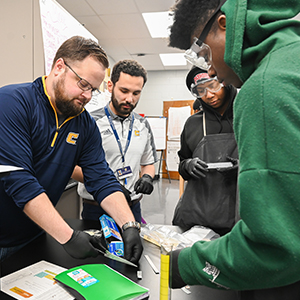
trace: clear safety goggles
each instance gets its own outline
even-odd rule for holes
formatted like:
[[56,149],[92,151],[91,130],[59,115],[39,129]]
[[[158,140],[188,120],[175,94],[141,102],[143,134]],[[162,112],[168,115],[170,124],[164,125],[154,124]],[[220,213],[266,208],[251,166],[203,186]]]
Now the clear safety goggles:
[[203,30],[198,39],[194,37],[194,41],[190,49],[186,50],[185,54],[184,55],[186,59],[189,63],[207,71],[209,70],[209,69],[212,65],[212,55],[210,47],[206,44],[204,42],[214,22],[221,7],[225,2],[227,0],[220,0],[220,2],[218,6],[206,24]]
[[210,47],[206,44],[202,42],[198,39],[194,37],[194,42],[190,48],[190,49],[186,50],[185,54],[184,55],[185,59],[190,63],[204,70],[208,71],[212,64],[212,56]]
[[216,77],[212,78],[210,78],[201,82],[197,84],[192,84],[191,87],[191,92],[195,97],[200,98],[204,97],[207,93],[207,91],[212,92],[210,93],[215,93],[219,91],[220,91],[223,86],[223,84],[218,81]]

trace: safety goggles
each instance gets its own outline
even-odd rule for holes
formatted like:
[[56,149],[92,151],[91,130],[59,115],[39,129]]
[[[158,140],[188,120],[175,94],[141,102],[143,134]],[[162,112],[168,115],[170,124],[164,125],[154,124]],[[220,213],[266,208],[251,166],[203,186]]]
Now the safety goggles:
[[209,46],[203,42],[206,38],[214,22],[221,7],[225,2],[227,0],[221,0],[218,6],[206,24],[201,34],[198,39],[194,37],[194,41],[191,47],[186,51],[184,55],[187,61],[193,65],[205,70],[209,70],[212,64],[212,55],[211,50]]
[[192,84],[191,87],[191,92],[195,97],[200,98],[204,97],[207,93],[207,91],[212,92],[210,93],[215,93],[219,91],[220,91],[223,86],[223,84],[218,81],[216,77],[212,78],[210,78],[206,80],[203,80],[197,84]]

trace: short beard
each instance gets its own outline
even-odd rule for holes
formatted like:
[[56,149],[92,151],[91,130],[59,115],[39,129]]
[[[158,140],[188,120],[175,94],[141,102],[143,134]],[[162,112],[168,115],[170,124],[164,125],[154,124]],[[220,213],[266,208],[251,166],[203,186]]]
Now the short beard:
[[126,104],[130,106],[130,109],[124,109],[123,110],[122,105],[119,104],[115,97],[114,92],[112,89],[112,93],[111,98],[112,104],[114,108],[117,113],[117,115],[123,116],[123,117],[127,116],[133,111],[137,104],[135,105],[133,105],[129,103]]
[[64,87],[65,75],[63,78],[59,79],[59,80],[54,88],[55,102],[55,104],[58,110],[62,115],[66,117],[75,116],[79,114],[82,111],[83,107],[78,107],[74,105],[74,99],[68,99],[64,92]]

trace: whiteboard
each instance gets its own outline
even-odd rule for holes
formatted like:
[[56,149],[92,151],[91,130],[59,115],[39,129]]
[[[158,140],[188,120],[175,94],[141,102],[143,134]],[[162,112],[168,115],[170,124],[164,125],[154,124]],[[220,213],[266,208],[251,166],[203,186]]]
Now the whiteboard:
[[54,0],[39,0],[40,8],[42,31],[44,48],[45,62],[45,68],[46,74],[50,73],[54,57],[58,49],[63,42],[73,36],[77,36],[77,35],[92,39],[98,43],[98,40],[81,24],[68,12]]
[[151,117],[147,116],[146,118],[150,126],[153,133],[155,143],[157,151],[158,150],[165,150],[166,148],[166,122],[167,118],[165,117]]

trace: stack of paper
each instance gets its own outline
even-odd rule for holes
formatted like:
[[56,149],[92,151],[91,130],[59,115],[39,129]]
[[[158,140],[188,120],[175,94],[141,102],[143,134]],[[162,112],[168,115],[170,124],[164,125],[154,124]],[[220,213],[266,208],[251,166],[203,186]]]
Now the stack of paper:
[[20,270],[1,278],[1,291],[11,296],[16,299],[22,300],[26,299],[35,300],[47,300],[51,299],[62,300],[71,300],[75,298],[70,294],[59,284],[54,280],[54,277],[66,269],[45,261],[41,261],[37,263]]

